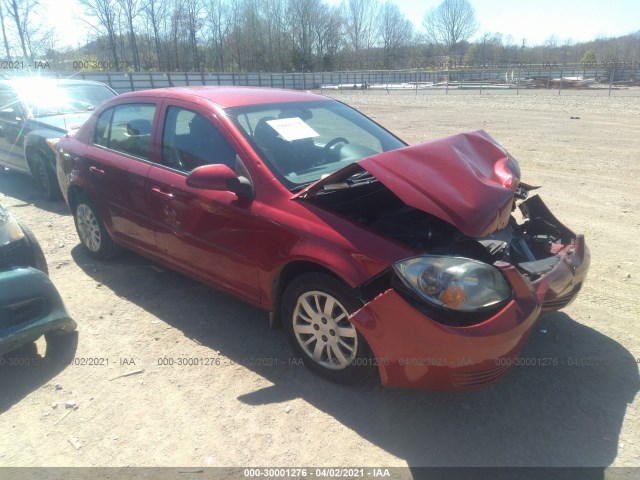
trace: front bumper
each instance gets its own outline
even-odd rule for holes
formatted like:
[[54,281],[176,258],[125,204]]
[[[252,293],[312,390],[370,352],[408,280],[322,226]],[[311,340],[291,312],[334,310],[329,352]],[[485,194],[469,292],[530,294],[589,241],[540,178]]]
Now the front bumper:
[[41,335],[54,331],[62,333],[70,333],[76,329],[76,322],[70,317],[58,292],[48,277],[42,272],[33,268],[17,268],[0,272],[0,355],[14,350],[30,342],[37,340]]
[[428,317],[410,304],[393,288],[386,290],[352,315],[350,319],[371,347],[383,385],[390,387],[426,388],[437,390],[472,390],[491,384],[506,374],[522,347],[541,312],[559,309],[571,302],[577,295],[588,271],[590,257],[582,236],[578,236],[572,246],[554,267],[532,283],[509,263],[496,264],[513,288],[513,299],[495,315],[479,324],[466,327],[447,326]]

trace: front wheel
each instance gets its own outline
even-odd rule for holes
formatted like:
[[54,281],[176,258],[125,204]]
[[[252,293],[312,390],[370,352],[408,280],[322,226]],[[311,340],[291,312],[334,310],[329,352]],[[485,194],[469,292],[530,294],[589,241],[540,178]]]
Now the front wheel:
[[308,273],[296,278],[285,290],[282,303],[282,312],[289,339],[296,353],[300,356],[307,367],[317,374],[331,381],[342,384],[352,384],[361,382],[369,378],[375,370],[372,365],[370,350],[364,339],[347,317],[359,308],[358,302],[342,283],[334,277],[319,273]]
[[56,200],[60,198],[61,194],[57,179],[53,169],[48,166],[48,162],[42,154],[38,152],[33,152],[30,164],[32,170],[32,174],[39,190],[47,200]]
[[88,253],[93,257],[99,259],[106,259],[112,256],[118,252],[119,248],[112,240],[103,223],[93,203],[85,193],[80,193],[75,200],[73,213],[76,230],[82,244]]

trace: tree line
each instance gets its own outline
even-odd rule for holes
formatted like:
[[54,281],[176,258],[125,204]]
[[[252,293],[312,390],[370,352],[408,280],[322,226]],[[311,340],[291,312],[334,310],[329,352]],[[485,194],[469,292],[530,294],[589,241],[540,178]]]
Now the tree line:
[[436,67],[446,65],[469,65],[514,63],[570,63],[608,61],[617,59],[640,60],[640,32],[613,39],[603,38],[576,44],[551,36],[542,45],[528,46],[525,40],[496,33],[479,33],[480,29],[473,6],[468,0],[446,0],[425,14],[421,29],[417,29],[392,0],[345,0],[339,5],[330,5],[321,0],[75,0],[85,16],[82,45],[61,50],[54,26],[42,22],[43,7],[38,0],[0,0],[0,22],[2,29],[2,50],[6,58],[45,59],[61,70],[77,69],[78,65],[95,69],[138,71],[296,72],[346,70],[373,70]]

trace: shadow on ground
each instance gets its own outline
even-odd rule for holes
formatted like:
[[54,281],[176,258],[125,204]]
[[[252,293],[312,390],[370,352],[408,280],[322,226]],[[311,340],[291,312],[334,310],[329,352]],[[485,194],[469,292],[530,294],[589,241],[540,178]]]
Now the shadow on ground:
[[[112,262],[96,264],[79,246],[72,250],[73,258],[89,276],[198,342],[241,364],[248,357],[278,357],[279,367],[247,366],[275,384],[237,399],[250,405],[263,405],[300,397],[381,448],[405,460],[410,467],[435,466],[609,466],[616,457],[620,432],[627,404],[632,402],[639,387],[638,367],[632,355],[620,344],[562,313],[546,314],[540,320],[520,357],[526,359],[557,359],[558,365],[514,367],[504,379],[494,386],[472,393],[449,393],[384,389],[377,383],[356,387],[344,387],[325,382],[301,366],[288,366],[292,356],[283,331],[269,330],[266,313],[169,270],[149,268],[149,261],[128,252]],[[603,469],[597,469],[597,476],[588,478],[604,478]]]
[[45,355],[39,353],[35,342],[30,343],[17,350],[7,353],[0,357],[0,414],[6,411],[13,405],[21,401],[24,397],[44,385],[59,374],[68,364],[65,359],[73,358],[77,348],[78,340],[78,332],[73,332],[72,334],[58,337],[53,343],[47,343]]
[[0,193],[5,195],[22,201],[24,205],[19,204],[12,206],[13,212],[18,216],[20,206],[33,205],[46,211],[63,215],[70,215],[69,209],[63,200],[51,201],[44,199],[42,195],[38,191],[33,180],[30,176],[11,171],[6,171],[0,174]]

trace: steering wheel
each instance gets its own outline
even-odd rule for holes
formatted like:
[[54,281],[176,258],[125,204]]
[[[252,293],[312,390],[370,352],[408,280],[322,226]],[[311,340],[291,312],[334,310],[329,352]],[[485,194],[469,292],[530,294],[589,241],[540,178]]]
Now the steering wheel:
[[342,137],[336,137],[325,144],[322,150],[321,159],[318,163],[318,165],[322,165],[329,162],[331,160],[335,153],[334,147],[339,143],[343,143],[346,144],[350,143],[346,138]]

